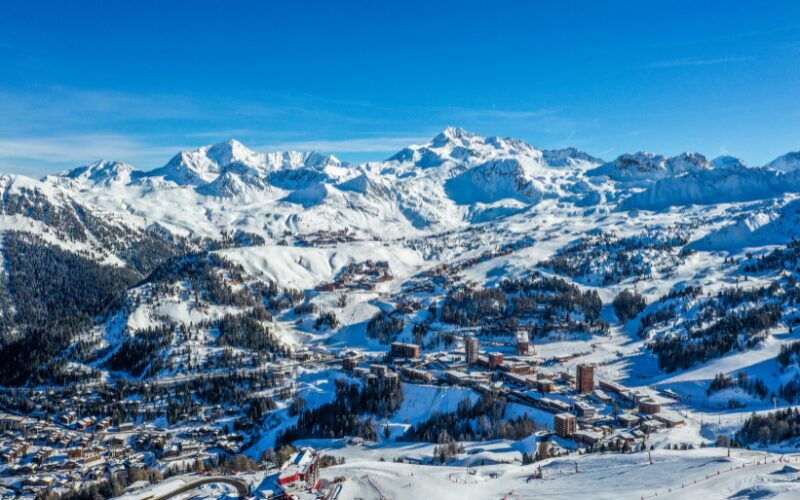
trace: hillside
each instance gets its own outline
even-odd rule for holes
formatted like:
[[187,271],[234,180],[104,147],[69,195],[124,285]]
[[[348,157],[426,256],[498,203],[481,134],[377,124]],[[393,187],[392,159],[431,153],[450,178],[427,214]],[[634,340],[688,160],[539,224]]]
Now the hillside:
[[[177,448],[198,442],[202,453],[259,459],[290,443],[310,443],[349,461],[327,469],[323,476],[348,475],[342,499],[368,495],[374,481],[397,497],[420,490],[405,477],[418,470],[423,486],[452,497],[447,477],[479,482],[482,495],[530,497],[537,491],[575,495],[613,486],[603,476],[608,469],[641,483],[636,496],[675,487],[683,468],[735,467],[756,457],[742,452],[728,462],[714,446],[729,443],[748,416],[800,402],[800,289],[798,200],[800,183],[791,153],[765,166],[749,166],[732,156],[710,160],[695,151],[672,156],[638,151],[605,161],[575,148],[541,150],[514,138],[485,137],[451,126],[422,145],[411,145],[384,160],[353,164],[316,152],[256,152],[233,140],[178,153],[159,168],[144,172],[122,161],[101,161],[36,180],[17,175],[0,176],[3,270],[0,279],[0,406],[2,410],[42,418],[75,412],[139,426],[138,436],[171,432]],[[779,479],[754,486],[755,476],[736,473],[711,483],[732,494],[790,492]],[[527,461],[542,441],[559,457],[542,465],[547,478],[534,486],[520,480],[535,470]],[[125,434],[126,443],[159,468],[170,462],[163,446]],[[574,434],[555,436],[555,412],[579,416]],[[637,472],[651,447],[662,475],[645,479]],[[579,392],[575,374],[584,363],[593,365],[592,391]],[[572,456],[587,472],[573,489],[565,487]],[[754,448],[791,449],[796,433],[785,440],[747,443]],[[383,455],[424,465],[377,462]],[[470,336],[478,340],[473,360],[466,352]],[[345,444],[351,438],[367,439],[364,449]],[[493,466],[468,473],[482,463]]]

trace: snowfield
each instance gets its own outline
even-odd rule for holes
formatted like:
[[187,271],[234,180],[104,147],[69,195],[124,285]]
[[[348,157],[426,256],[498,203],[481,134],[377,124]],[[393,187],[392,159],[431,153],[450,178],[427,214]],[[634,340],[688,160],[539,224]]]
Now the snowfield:
[[[414,453],[413,445],[380,450],[377,454],[374,450],[342,450],[346,459],[345,465],[337,465],[323,471],[323,477],[331,479],[342,474],[346,477],[340,498],[421,498],[430,497],[446,499],[480,498],[531,499],[537,498],[560,499],[589,498],[608,499],[679,498],[796,498],[800,493],[800,466],[797,455],[774,455],[751,452],[736,452],[728,459],[725,450],[709,449],[677,452],[653,451],[651,465],[647,453],[620,455],[600,454],[549,460],[542,464],[526,465],[494,465],[463,467],[433,467],[391,462],[393,457],[403,457],[406,452]],[[541,465],[543,479],[529,479]]]

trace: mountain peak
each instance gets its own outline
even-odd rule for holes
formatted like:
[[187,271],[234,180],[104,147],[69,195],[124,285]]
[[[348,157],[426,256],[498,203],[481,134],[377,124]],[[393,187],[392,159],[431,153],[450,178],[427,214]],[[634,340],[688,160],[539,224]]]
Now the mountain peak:
[[671,174],[675,175],[691,171],[710,169],[712,166],[708,161],[704,155],[696,152],[683,152],[675,156],[667,159],[667,166]]
[[447,126],[440,134],[451,139],[455,139],[466,138],[474,137],[476,134],[470,132],[460,127],[451,126]]
[[728,155],[720,155],[712,160],[710,162],[713,167],[718,169],[723,168],[747,168],[748,166],[744,161],[738,158]]
[[580,149],[573,147],[568,147],[563,149],[559,149],[543,150],[542,152],[545,162],[549,165],[554,167],[588,165],[589,166],[596,166],[605,163],[602,159],[593,156]]
[[431,144],[432,147],[442,147],[448,144],[455,144],[463,146],[467,145],[472,139],[480,137],[476,134],[459,127],[449,126],[432,139]]
[[779,157],[764,166],[768,168],[785,172],[794,171],[800,169],[800,151],[796,151],[787,153]]
[[163,176],[166,180],[174,182],[180,185],[193,185],[198,186],[213,181],[222,171],[226,167],[235,163],[241,163],[252,168],[260,168],[265,161],[265,157],[251,150],[238,141],[233,139],[211,145],[205,146],[194,150],[182,151],[173,157],[164,167],[148,172],[147,176]]
[[124,162],[101,159],[89,164],[61,172],[51,176],[47,176],[42,180],[64,180],[97,185],[102,184],[106,185],[115,184],[126,184],[130,182],[131,178],[137,174],[133,166]]
[[225,141],[208,147],[206,154],[208,158],[216,163],[219,167],[223,167],[237,161],[253,165],[258,164],[258,154],[245,146],[240,142],[234,139],[229,139]]

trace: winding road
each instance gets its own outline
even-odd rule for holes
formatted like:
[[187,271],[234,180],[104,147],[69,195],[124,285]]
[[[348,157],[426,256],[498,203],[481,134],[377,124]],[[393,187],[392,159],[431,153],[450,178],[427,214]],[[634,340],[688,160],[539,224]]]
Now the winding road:
[[244,481],[235,477],[223,476],[211,476],[207,477],[199,477],[195,479],[187,480],[184,485],[168,493],[154,497],[150,500],[166,500],[191,491],[203,485],[210,484],[221,483],[231,485],[235,487],[240,498],[243,498],[249,495],[249,485]]

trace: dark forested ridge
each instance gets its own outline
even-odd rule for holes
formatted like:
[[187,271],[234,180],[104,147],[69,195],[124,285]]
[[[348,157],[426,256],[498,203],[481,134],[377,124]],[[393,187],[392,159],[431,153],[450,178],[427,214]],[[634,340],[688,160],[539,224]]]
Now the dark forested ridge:
[[139,274],[128,268],[105,265],[64,250],[28,233],[9,231],[3,237],[3,249],[8,301],[5,306],[2,336],[0,344],[0,384],[40,383],[59,375],[58,357],[76,335],[92,325],[96,317],[122,305],[127,288],[139,280]]
[[800,413],[797,409],[788,408],[761,415],[753,413],[745,422],[736,434],[737,441],[743,445],[759,444],[763,446],[774,444],[797,438],[800,434]]
[[426,420],[419,422],[407,430],[403,437],[404,440],[443,443],[450,439],[475,441],[497,439],[509,439],[516,440],[525,438],[537,430],[535,422],[528,417],[527,413],[520,417],[509,419],[505,418],[506,409],[508,402],[505,396],[491,392],[482,393],[480,398],[473,403],[468,399],[460,400],[456,411],[443,413],[435,412]]
[[[277,438],[277,444],[287,444],[299,439],[318,438],[340,438],[346,436],[358,436],[371,440],[377,440],[377,427],[373,417],[385,418],[395,412],[403,401],[402,385],[398,384],[386,386],[381,385],[363,386],[339,379],[335,380],[336,392],[335,400],[310,410],[304,410],[299,414],[297,423],[280,433]],[[364,414],[370,414],[365,419]]]

